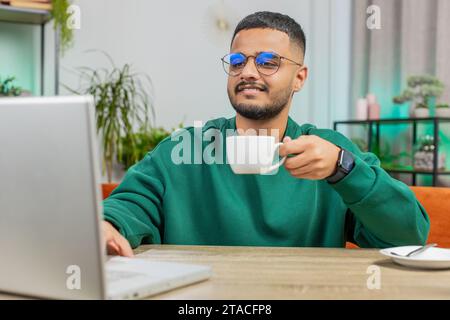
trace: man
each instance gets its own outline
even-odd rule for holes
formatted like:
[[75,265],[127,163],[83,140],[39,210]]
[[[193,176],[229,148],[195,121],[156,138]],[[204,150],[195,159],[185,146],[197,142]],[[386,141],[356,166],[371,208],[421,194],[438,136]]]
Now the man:
[[[362,247],[382,247],[423,244],[427,239],[429,224],[427,214],[406,185],[392,178],[380,168],[379,160],[372,154],[362,152],[345,137],[334,131],[319,129],[307,124],[300,126],[288,116],[294,93],[300,91],[306,80],[309,71],[304,64],[305,37],[301,27],[289,16],[268,12],[258,12],[245,18],[238,24],[232,40],[230,53],[222,59],[228,78],[228,93],[230,101],[236,112],[236,117],[229,119],[221,118],[210,121],[201,129],[203,133],[212,128],[222,133],[232,128],[244,133],[251,129],[272,134],[284,142],[280,149],[280,156],[290,155],[276,175],[234,175],[228,164],[215,163],[201,164],[174,163],[173,152],[179,142],[169,138],[163,141],[139,163],[131,168],[120,185],[104,203],[104,219],[103,226],[109,254],[132,255],[131,247],[136,247],[143,243],[155,243],[205,245],[303,246],[343,247],[348,240]],[[195,128],[187,128],[196,143],[203,138],[195,133]]]

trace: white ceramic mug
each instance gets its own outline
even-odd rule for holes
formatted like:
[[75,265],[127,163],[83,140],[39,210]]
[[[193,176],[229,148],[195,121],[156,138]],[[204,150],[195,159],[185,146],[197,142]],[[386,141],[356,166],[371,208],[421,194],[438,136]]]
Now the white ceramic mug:
[[[273,174],[277,173],[277,169],[286,161],[286,156],[279,160],[279,148],[284,143],[276,143],[274,136],[241,136],[237,135],[227,137],[226,142],[227,161],[232,170],[235,174]],[[273,163],[276,157],[277,162]]]

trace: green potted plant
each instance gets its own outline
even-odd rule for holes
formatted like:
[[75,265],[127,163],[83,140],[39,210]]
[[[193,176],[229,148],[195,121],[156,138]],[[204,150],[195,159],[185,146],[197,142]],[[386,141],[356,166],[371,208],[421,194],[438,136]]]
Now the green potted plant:
[[[120,156],[118,156],[118,162],[122,164],[125,170],[127,170],[133,165],[145,157],[146,154],[151,151],[163,140],[167,137],[172,133],[161,127],[156,127],[154,128],[146,126],[142,126],[138,131],[133,134],[135,139],[134,147],[126,140],[130,137],[123,137],[122,140],[124,147]],[[181,128],[182,124],[178,127]],[[177,128],[175,128],[171,131],[173,131]]]
[[73,44],[73,30],[70,26],[68,22],[70,16],[69,7],[71,4],[69,0],[52,0],[52,4],[51,15],[53,19],[54,23],[54,29],[59,31],[59,35],[61,55],[63,55]]
[[124,159],[124,150],[131,161],[135,161],[139,155],[135,152],[128,152],[129,148],[134,151],[139,141],[134,128],[150,128],[150,113],[154,118],[154,112],[150,97],[151,82],[148,76],[132,72],[130,65],[126,64],[120,68],[116,66],[110,57],[105,53],[111,64],[111,69],[104,68],[96,70],[85,67],[79,69],[82,87],[76,90],[63,86],[74,94],[88,94],[94,96],[97,132],[102,142],[103,164],[103,172],[106,172],[108,182],[112,183],[113,167],[117,159]]
[[22,88],[19,87],[14,85],[13,83],[15,79],[15,77],[8,77],[3,80],[2,80],[0,76],[0,97],[4,97],[19,96],[23,93]]
[[32,93],[26,90],[25,90],[20,87],[15,85],[14,83],[15,79],[15,77],[8,77],[3,80],[0,76],[0,98],[3,97],[11,97],[24,96],[28,96]]
[[445,118],[450,118],[450,108],[449,104],[439,104],[437,105],[436,106],[436,117]]
[[438,97],[444,92],[444,84],[436,77],[429,75],[422,75],[420,76],[409,76],[407,82],[408,86],[402,93],[402,94],[393,98],[393,102],[396,104],[402,104],[409,101],[412,101],[410,112],[410,116],[421,117],[428,117],[429,115],[430,99]]
[[375,155],[377,155],[380,161],[383,168],[386,169],[403,169],[410,168],[411,152],[406,151],[398,152],[392,149],[391,144],[386,140],[381,146],[375,145],[372,151]]
[[358,138],[351,138],[351,140],[360,150],[364,152],[368,152],[368,146],[366,141],[364,140],[366,139]]

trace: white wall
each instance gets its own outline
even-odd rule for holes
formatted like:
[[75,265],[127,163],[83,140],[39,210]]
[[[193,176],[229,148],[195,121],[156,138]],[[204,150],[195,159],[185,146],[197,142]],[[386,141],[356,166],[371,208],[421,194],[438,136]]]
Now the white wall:
[[[192,125],[194,120],[206,120],[217,117],[235,115],[226,93],[226,77],[219,59],[227,53],[231,34],[220,34],[215,28],[211,14],[221,1],[217,0],[175,1],[123,0],[75,0],[81,9],[81,29],[75,32],[75,45],[62,59],[61,82],[72,87],[77,87],[78,80],[69,70],[80,66],[99,67],[108,65],[106,59],[100,54],[84,52],[90,49],[100,49],[109,53],[118,65],[131,62],[136,71],[147,73],[153,81],[156,116],[156,124],[171,128],[183,121],[185,125]],[[296,96],[290,114],[299,123],[310,122],[322,127],[331,127],[332,120],[348,118],[349,111],[351,0],[280,0],[276,2],[267,0],[223,0],[230,13],[229,17],[236,22],[248,14],[261,10],[277,11],[291,16],[303,26],[307,39],[306,63],[310,66],[310,77],[302,92]]]

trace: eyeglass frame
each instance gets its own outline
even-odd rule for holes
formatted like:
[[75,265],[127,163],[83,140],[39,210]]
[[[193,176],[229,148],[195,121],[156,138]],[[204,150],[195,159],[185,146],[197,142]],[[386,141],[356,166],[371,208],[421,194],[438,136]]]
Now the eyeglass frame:
[[[294,64],[301,67],[304,65],[286,57],[282,56],[275,52],[267,51],[261,51],[254,55],[248,55],[248,56],[241,52],[235,52],[229,53],[223,56],[221,59],[224,70],[228,76],[236,77],[240,75],[246,66],[248,62],[249,58],[254,58],[254,63],[256,68],[259,73],[266,76],[270,76],[276,73],[277,73],[281,66],[281,62],[280,63],[277,68],[273,73],[269,74],[268,75],[263,73],[258,69],[258,65],[256,63],[256,58],[262,53],[271,53],[279,57],[280,61],[282,60],[286,60],[293,63]],[[245,57],[245,61],[244,65],[242,69],[238,74],[234,75],[231,74],[226,71],[225,64],[231,65],[224,60],[224,58],[232,54],[238,54],[238,53],[243,55]]]

